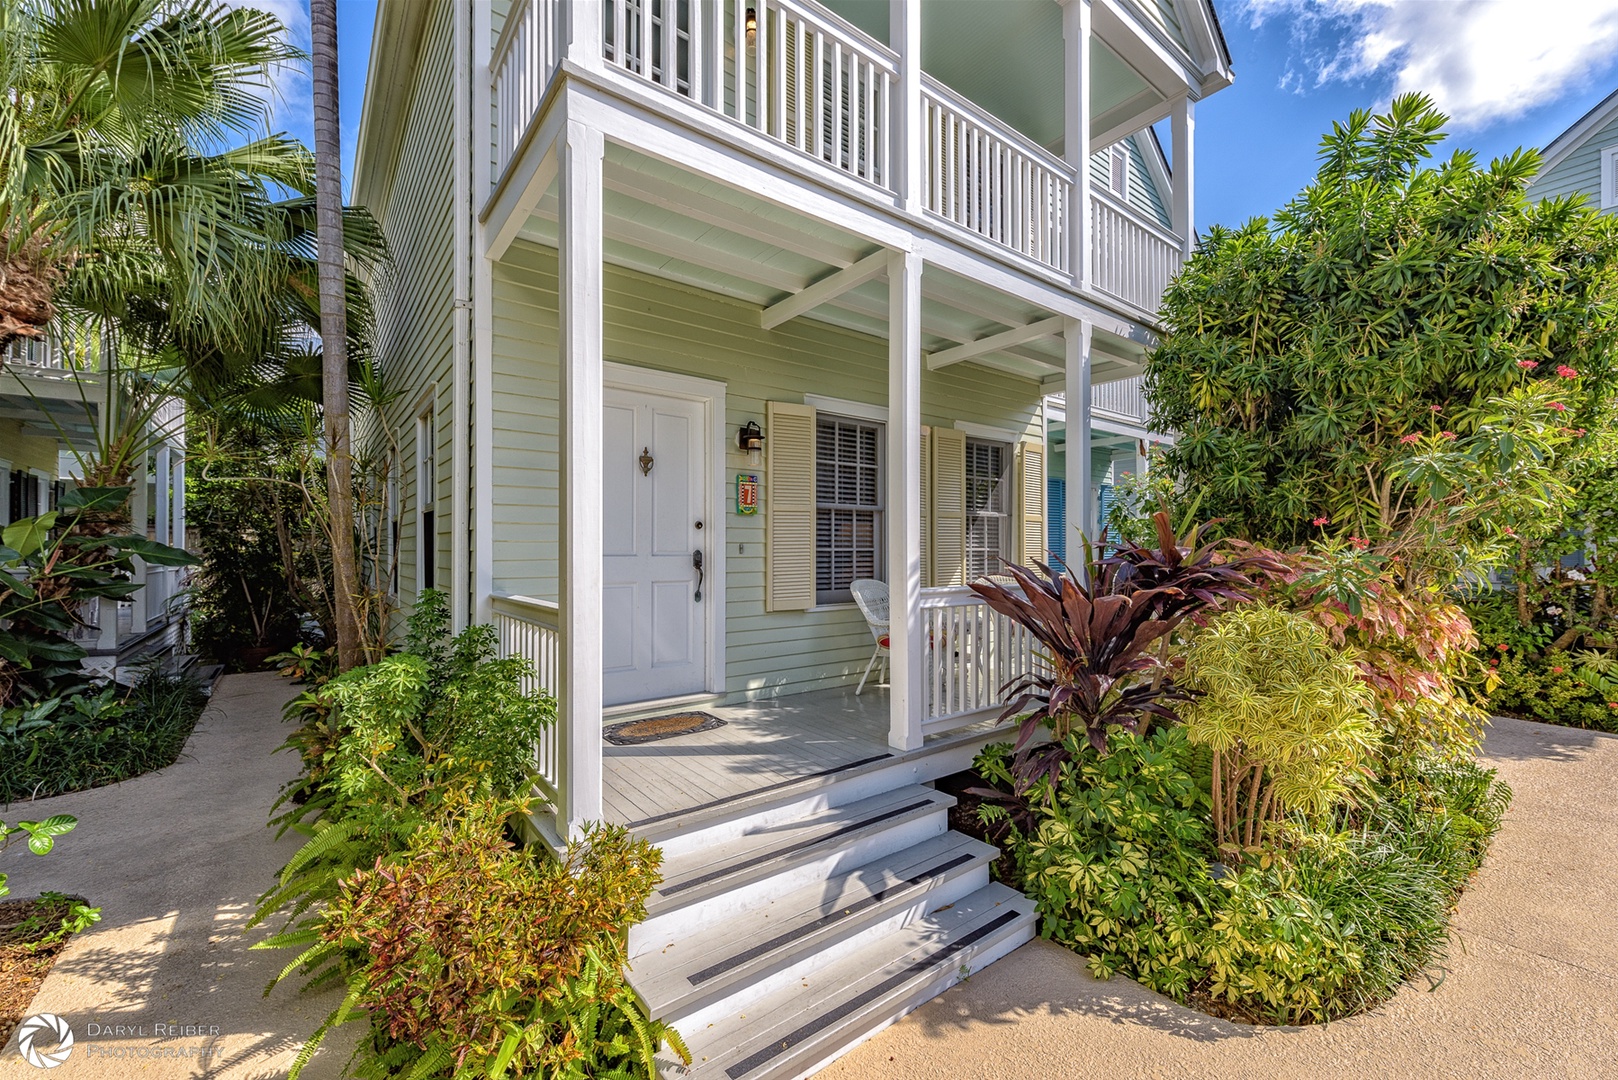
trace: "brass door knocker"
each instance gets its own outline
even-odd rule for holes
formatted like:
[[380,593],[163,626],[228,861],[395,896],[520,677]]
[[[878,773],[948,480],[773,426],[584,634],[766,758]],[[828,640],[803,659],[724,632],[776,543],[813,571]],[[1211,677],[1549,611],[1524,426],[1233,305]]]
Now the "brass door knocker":
[[649,447],[643,447],[643,451],[638,460],[643,476],[648,476],[652,468],[654,461],[654,457],[650,454]]

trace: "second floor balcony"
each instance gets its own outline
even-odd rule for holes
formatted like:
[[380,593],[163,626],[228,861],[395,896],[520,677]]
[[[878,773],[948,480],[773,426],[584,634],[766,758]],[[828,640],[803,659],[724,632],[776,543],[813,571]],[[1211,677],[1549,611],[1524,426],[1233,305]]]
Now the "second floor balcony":
[[[488,71],[492,91],[494,183],[511,167],[565,60],[603,80],[658,88],[667,107],[721,117],[738,138],[787,147],[794,167],[861,200],[911,213],[921,225],[981,246],[997,256],[1115,302],[1123,310],[1150,315],[1190,246],[1191,101],[1228,81],[1228,64],[1202,72],[1169,15],[1179,5],[1138,0],[1002,0],[991,3],[909,0],[607,0],[603,3],[515,0],[499,29]],[[1133,159],[1155,155],[1159,182],[1146,198],[1132,185],[1109,183],[1114,144],[1133,138]],[[1175,167],[1171,174],[1150,125],[1171,119]]]

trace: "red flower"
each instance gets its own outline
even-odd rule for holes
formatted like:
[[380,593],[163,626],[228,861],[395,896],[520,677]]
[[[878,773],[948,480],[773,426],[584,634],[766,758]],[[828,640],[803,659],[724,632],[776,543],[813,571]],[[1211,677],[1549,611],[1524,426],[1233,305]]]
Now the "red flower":
[[1566,379],[1579,378],[1579,372],[1570,365],[1562,364],[1557,367],[1556,372],[1559,377]]
[[1609,709],[1618,709],[1618,702],[1609,702],[1608,705]]
[[1560,402],[1550,402],[1547,407],[1555,411],[1561,412],[1565,412],[1567,408],[1566,405]]
[[1445,430],[1439,433],[1441,437],[1448,440],[1453,440],[1457,438],[1456,434],[1454,432]]
[[1522,360],[1517,361],[1517,365],[1520,369],[1527,370],[1532,370],[1538,367],[1538,362],[1530,360]]
[[1313,525],[1318,527],[1329,524],[1329,518],[1326,516],[1321,516],[1313,519]]
[[1400,442],[1403,444],[1409,445],[1417,443],[1420,439],[1420,434],[1412,433],[1401,437]]
[[1498,651],[1504,652],[1509,650],[1509,645],[1506,643],[1501,643],[1496,646]]
[[1443,408],[1439,405],[1435,404],[1430,406],[1430,411],[1435,414],[1441,413]]
[[1357,536],[1350,536],[1350,544],[1357,550],[1362,551],[1367,550],[1370,545],[1369,540],[1361,538]]
[[1565,668],[1560,666],[1554,666],[1550,669],[1553,674],[1561,674],[1565,672]]

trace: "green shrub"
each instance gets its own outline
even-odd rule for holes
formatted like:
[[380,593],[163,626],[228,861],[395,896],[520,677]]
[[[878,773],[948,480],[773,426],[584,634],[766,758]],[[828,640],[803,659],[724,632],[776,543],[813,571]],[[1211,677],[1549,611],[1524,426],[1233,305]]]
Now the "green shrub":
[[659,880],[660,851],[617,827],[596,827],[558,859],[514,849],[501,827],[510,807],[486,801],[423,826],[397,858],[351,878],[327,914],[323,937],[331,946],[362,945],[369,959],[334,1016],[368,1010],[373,1036],[361,1045],[353,1071],[359,1077],[395,1076],[408,1065],[437,1075],[482,1076],[506,1070],[515,1075],[655,1077],[654,1055],[666,1039],[689,1061],[678,1035],[646,1017],[622,975],[628,926],[645,917],[645,901]]
[[1190,740],[1212,750],[1211,801],[1215,836],[1226,855],[1255,848],[1264,838],[1265,827],[1295,812],[1317,819],[1346,797],[1362,779],[1379,738],[1371,710],[1372,696],[1352,658],[1331,644],[1325,631],[1302,616],[1257,603],[1225,613],[1193,637],[1186,651],[1182,685],[1198,695],[1180,709]]
[[[1068,735],[1069,755],[1046,800],[1033,803],[1034,825],[1027,834],[1014,831],[1009,845],[1020,887],[1037,903],[1043,935],[1089,956],[1092,970],[1103,979],[1119,971],[1182,1002],[1202,971],[1196,958],[1207,927],[1214,888],[1208,869],[1214,846],[1210,822],[1206,768],[1182,726],[1159,729],[1144,738],[1114,728],[1106,755],[1098,754],[1081,732]],[[1009,747],[988,747],[976,764],[981,775],[1004,786],[1011,781]],[[986,804],[982,813],[991,820],[1004,817],[1002,809]]]
[[128,691],[111,683],[94,690],[6,709],[0,716],[0,801],[47,797],[119,782],[172,764],[179,756],[207,700],[199,683],[189,675],[167,676],[152,667]]
[[[100,908],[91,907],[79,899],[56,892],[46,891],[40,894],[38,904],[32,914],[18,922],[0,929],[0,945],[21,944],[27,952],[35,952],[52,946],[100,921]],[[40,821],[22,820],[9,824],[0,820],[0,853],[17,843],[23,843],[31,854],[42,857],[54,850],[56,839],[77,828],[77,819],[70,815],[58,814]],[[10,895],[8,874],[0,871],[0,900]],[[55,927],[46,925],[55,920]]]
[[1507,651],[1496,652],[1497,664],[1490,666],[1488,705],[1494,711],[1549,723],[1609,732],[1618,732],[1618,708],[1598,689],[1580,677],[1581,663],[1568,653],[1553,650],[1541,655]]

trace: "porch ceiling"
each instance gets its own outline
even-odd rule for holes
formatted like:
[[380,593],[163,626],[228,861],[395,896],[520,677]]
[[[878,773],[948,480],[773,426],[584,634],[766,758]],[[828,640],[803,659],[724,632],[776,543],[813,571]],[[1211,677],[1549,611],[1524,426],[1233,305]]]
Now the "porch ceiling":
[[0,393],[0,420],[22,421],[22,435],[62,441],[64,434],[68,442],[81,447],[93,443],[96,435],[97,402],[87,403],[46,397],[34,398],[24,393]]
[[[859,238],[739,190],[608,142],[604,173],[605,261],[764,307],[787,298],[873,253],[868,244]],[[1052,313],[963,277],[929,265],[922,278],[922,333],[924,351],[937,352],[1048,318]],[[884,339],[887,335],[888,287],[883,275],[830,299],[802,316]],[[1063,341],[1058,335],[1008,347],[965,361],[1023,377],[1046,379],[1063,373]],[[1138,367],[1139,346],[1097,331],[1093,365],[1096,381],[1125,377]],[[522,238],[550,247],[556,246],[558,204],[554,183],[520,232]]]

